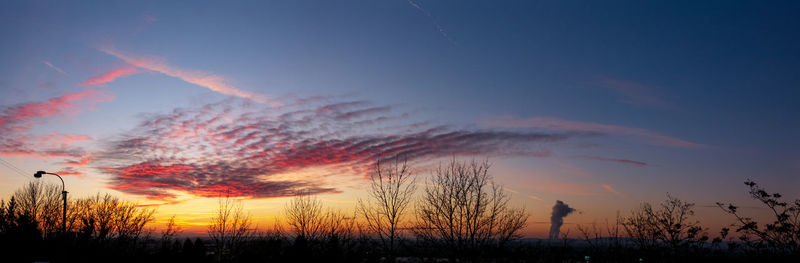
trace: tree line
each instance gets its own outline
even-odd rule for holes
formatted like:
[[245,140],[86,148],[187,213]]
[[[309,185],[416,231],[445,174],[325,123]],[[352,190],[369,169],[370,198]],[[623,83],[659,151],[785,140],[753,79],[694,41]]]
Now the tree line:
[[607,262],[738,261],[766,260],[796,262],[800,253],[800,199],[788,203],[779,193],[769,193],[754,182],[746,181],[750,197],[761,202],[775,219],[763,224],[743,215],[735,204],[717,203],[722,212],[729,214],[734,223],[712,238],[705,227],[694,218],[694,204],[671,196],[659,204],[644,203],[603,226],[598,224],[578,225],[579,237],[570,239],[565,232],[559,240],[524,240],[521,232],[528,224],[529,213],[522,207],[512,207],[508,193],[492,179],[489,162],[452,160],[439,166],[425,181],[418,180],[412,167],[403,159],[377,161],[370,174],[367,194],[358,200],[352,214],[325,207],[324,202],[307,192],[299,192],[287,202],[283,210],[283,221],[270,227],[257,227],[241,203],[233,198],[221,197],[214,215],[210,219],[205,238],[179,239],[181,231],[173,216],[158,234],[151,226],[155,210],[106,194],[70,200],[66,221],[66,231],[61,230],[61,195],[58,186],[33,181],[19,189],[7,200],[0,200],[0,252],[11,262],[53,261],[68,262],[118,261],[135,262],[149,261],[240,262],[326,261],[343,262]]

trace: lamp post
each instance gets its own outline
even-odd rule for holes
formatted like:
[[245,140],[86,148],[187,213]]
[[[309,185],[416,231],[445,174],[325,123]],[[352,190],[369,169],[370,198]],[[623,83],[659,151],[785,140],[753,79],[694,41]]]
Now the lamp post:
[[66,233],[66,221],[67,199],[67,191],[65,191],[65,185],[62,177],[55,173],[50,173],[43,171],[37,171],[34,175],[35,178],[41,178],[43,174],[48,174],[57,176],[61,181],[62,183],[63,208],[62,221],[62,233]]

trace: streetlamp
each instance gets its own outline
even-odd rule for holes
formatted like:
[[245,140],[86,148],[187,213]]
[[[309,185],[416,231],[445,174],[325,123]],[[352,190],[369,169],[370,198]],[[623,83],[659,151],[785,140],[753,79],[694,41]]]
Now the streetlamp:
[[67,191],[65,191],[65,185],[62,177],[55,173],[50,173],[43,171],[37,171],[34,175],[35,178],[41,178],[43,174],[48,174],[57,176],[61,181],[62,183],[63,208],[62,227],[62,233],[66,233],[66,221],[67,199]]

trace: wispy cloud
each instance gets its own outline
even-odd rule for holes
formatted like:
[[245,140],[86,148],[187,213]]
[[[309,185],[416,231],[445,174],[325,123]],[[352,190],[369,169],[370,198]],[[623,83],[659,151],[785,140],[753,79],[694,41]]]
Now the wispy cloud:
[[602,184],[601,186],[607,191],[615,195],[622,197],[624,197],[624,195],[623,194],[619,192],[610,185],[608,184]]
[[68,160],[63,163],[70,166],[81,166],[79,167],[87,166],[93,161],[93,157],[90,155],[86,155],[88,156],[84,156],[79,159],[75,160]]
[[157,72],[173,77],[178,78],[189,83],[204,87],[219,93],[247,99],[263,104],[275,107],[281,106],[283,104],[265,95],[250,92],[239,89],[230,84],[228,80],[222,76],[207,72],[192,70],[188,70],[169,65],[161,57],[138,57],[123,53],[109,46],[105,46],[98,49],[108,54],[112,55],[136,67]]
[[433,16],[430,12],[423,8],[421,4],[412,0],[407,0],[409,4],[409,5],[413,7],[421,12],[432,21],[435,26],[437,30],[442,36],[444,38],[450,42],[451,44],[455,44],[455,42],[447,33],[444,29]]
[[0,127],[3,133],[8,132],[17,132],[26,131],[34,124],[42,118],[62,114],[79,112],[81,108],[75,104],[80,102],[89,107],[97,103],[111,101],[114,97],[110,93],[93,90],[87,90],[80,92],[72,93],[40,102],[32,102],[4,108],[0,113]]
[[[542,145],[553,142],[566,140],[576,135],[565,133],[515,132],[488,130],[466,130],[404,122],[404,113],[395,113],[392,107],[375,107],[360,101],[314,104],[306,104],[278,111],[239,107],[240,103],[224,102],[191,109],[177,109],[167,114],[150,115],[135,129],[120,135],[119,139],[111,141],[95,158],[101,169],[112,176],[111,188],[156,199],[174,198],[178,192],[199,196],[216,196],[222,193],[253,198],[284,196],[301,189],[314,193],[337,192],[336,186],[321,184],[319,178],[308,178],[296,175],[296,171],[312,167],[323,167],[362,178],[377,159],[404,156],[411,161],[463,155],[519,156],[547,156],[548,152]],[[395,127],[387,132],[381,132],[386,127]]]
[[622,97],[622,102],[639,106],[654,107],[668,109],[676,109],[677,107],[669,101],[663,99],[663,94],[660,94],[657,88],[637,82],[612,78],[604,76],[598,76],[593,82],[593,84],[611,91]]
[[124,77],[138,73],[138,69],[131,67],[121,68],[117,69],[107,72],[95,77],[91,78],[79,83],[79,85],[90,86],[105,87],[109,83],[120,77]]
[[612,162],[623,164],[639,166],[648,166],[648,164],[644,162],[631,160],[627,159],[612,158],[597,156],[580,155],[572,157],[576,158],[590,160],[595,160],[599,161]]
[[639,128],[605,124],[590,122],[584,122],[545,117],[535,117],[524,119],[508,116],[484,120],[479,123],[488,127],[509,128],[525,128],[540,129],[562,131],[572,131],[587,132],[611,135],[623,135],[638,138],[649,144],[654,145],[687,148],[705,148],[705,145],[665,135],[645,129]]
[[158,18],[150,14],[145,14],[142,16],[142,20],[147,23],[152,23],[158,21]]
[[114,98],[111,94],[94,90],[86,90],[86,91],[68,94],[40,102],[32,102],[3,108],[0,112],[0,155],[13,156],[26,156],[40,158],[72,158],[86,154],[81,148],[72,146],[71,143],[89,140],[89,136],[54,133],[43,135],[30,134],[31,128],[44,122],[51,117],[78,113],[84,108],[90,108],[96,103],[109,101]]
[[58,67],[52,64],[51,62],[47,61],[43,61],[44,64],[54,70],[62,74],[63,75],[68,76],[68,75],[65,71]]
[[55,173],[61,176],[76,176],[81,177],[85,176],[85,174],[71,167],[65,167],[59,170]]

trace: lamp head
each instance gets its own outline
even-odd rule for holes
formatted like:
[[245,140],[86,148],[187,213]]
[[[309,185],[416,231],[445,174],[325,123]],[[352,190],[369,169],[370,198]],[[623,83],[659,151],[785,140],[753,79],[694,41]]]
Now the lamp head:
[[35,178],[41,178],[43,174],[47,174],[46,173],[45,171],[37,171],[34,175]]

